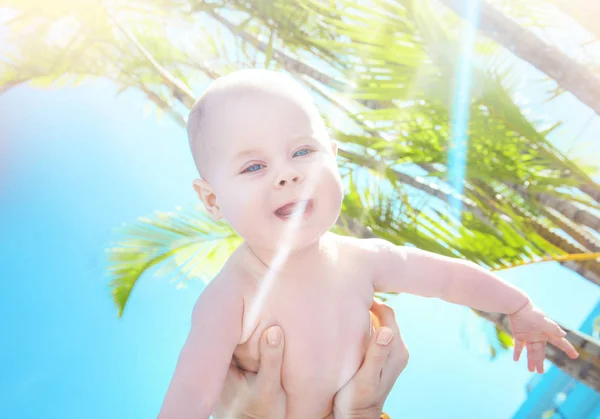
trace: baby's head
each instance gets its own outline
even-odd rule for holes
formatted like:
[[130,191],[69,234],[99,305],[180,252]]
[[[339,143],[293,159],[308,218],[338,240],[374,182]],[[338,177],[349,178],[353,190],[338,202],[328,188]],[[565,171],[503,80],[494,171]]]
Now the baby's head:
[[[286,75],[266,70],[243,70],[232,73],[213,82],[192,108],[188,121],[188,136],[193,157],[202,179],[195,180],[193,186],[211,216],[216,220],[224,217],[249,244],[269,249],[279,246],[283,232],[293,218],[299,219],[299,229],[294,234],[294,247],[304,246],[314,242],[334,224],[339,214],[343,194],[341,181],[336,162],[336,145],[329,137],[324,123],[310,95],[302,86]],[[294,211],[302,214],[297,217],[290,216]]]

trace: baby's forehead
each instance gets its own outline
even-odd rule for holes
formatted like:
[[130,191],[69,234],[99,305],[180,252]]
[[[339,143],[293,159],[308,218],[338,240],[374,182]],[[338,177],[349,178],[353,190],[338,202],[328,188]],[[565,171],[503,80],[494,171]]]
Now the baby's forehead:
[[218,97],[213,101],[208,102],[205,111],[205,120],[208,137],[216,141],[217,145],[243,147],[266,137],[271,137],[284,139],[296,135],[311,135],[314,124],[310,109],[308,109],[292,97],[284,94],[273,94],[253,91],[248,93],[240,89],[236,89]]
[[[270,108],[281,108],[289,110],[291,109],[306,113],[314,105],[305,98],[295,95],[293,91],[279,90],[273,90],[263,86],[237,84],[208,93],[204,99],[204,113],[207,118],[216,118],[229,115],[233,117],[239,117],[249,113],[253,110],[258,109],[261,111],[274,111]],[[263,119],[268,119],[271,114],[265,113]]]

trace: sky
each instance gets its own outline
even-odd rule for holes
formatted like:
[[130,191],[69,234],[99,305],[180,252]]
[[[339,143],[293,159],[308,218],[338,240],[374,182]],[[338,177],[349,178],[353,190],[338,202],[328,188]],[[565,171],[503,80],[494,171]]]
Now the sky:
[[[0,316],[5,334],[0,351],[5,366],[0,378],[0,403],[3,417],[63,419],[148,418],[157,414],[190,324],[191,307],[204,287],[199,281],[191,281],[186,289],[178,289],[166,281],[146,274],[135,288],[121,320],[110,297],[103,250],[115,239],[114,228],[156,211],[197,204],[191,184],[196,175],[183,129],[165,116],[159,122],[138,91],[127,91],[115,98],[118,87],[108,80],[96,80],[80,86],[49,91],[22,85],[0,96]],[[531,378],[524,356],[517,364],[506,351],[490,362],[483,322],[466,308],[435,300],[402,294],[390,301],[412,358],[389,396],[384,410],[394,417],[509,418],[525,399],[525,385]],[[549,316],[576,329],[600,298],[599,288],[556,264],[547,263],[501,272],[502,277],[526,291]],[[530,100],[533,111],[570,120],[555,137],[559,147],[570,148],[570,138],[586,124],[590,111],[568,95],[559,101],[542,105],[540,90],[528,81],[528,70],[524,68],[522,94]],[[585,154],[600,153],[600,123],[596,117],[587,125],[579,144],[590,144]]]
[[[0,201],[1,316],[6,338],[0,350],[6,366],[0,377],[0,404],[10,418],[148,418],[156,415],[190,324],[191,307],[204,285],[192,280],[187,288],[178,290],[166,281],[146,275],[135,288],[123,317],[119,320],[108,289],[103,251],[114,238],[114,228],[157,210],[197,204],[190,184],[195,174],[183,129],[166,117],[158,122],[154,113],[144,113],[143,96],[130,90],[115,98],[117,87],[107,80],[97,80],[72,89],[44,90],[21,86],[0,97],[0,135],[4,150]],[[524,362],[514,363],[509,353],[503,353],[494,361],[488,360],[482,324],[468,309],[436,300],[404,295],[391,301],[412,359],[387,400],[386,411],[396,417],[434,417],[459,415],[464,418],[508,418],[525,398],[525,384],[531,377]],[[598,288],[558,265],[550,263],[503,272],[502,276],[524,289],[547,314],[570,327],[577,327],[600,298]]]

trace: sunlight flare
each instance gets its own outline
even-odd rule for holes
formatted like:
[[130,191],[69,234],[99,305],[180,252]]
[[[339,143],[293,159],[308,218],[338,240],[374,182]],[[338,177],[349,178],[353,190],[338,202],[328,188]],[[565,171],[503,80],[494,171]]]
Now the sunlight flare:
[[466,16],[466,21],[463,25],[462,30],[463,38],[461,44],[460,58],[458,59],[456,71],[456,81],[451,121],[451,140],[448,152],[448,182],[456,194],[450,194],[450,202],[454,216],[459,220],[462,209],[462,197],[466,170],[468,135],[467,130],[468,126],[472,79],[472,65],[477,29],[479,25],[480,5],[480,0],[465,0],[464,5],[467,11]]

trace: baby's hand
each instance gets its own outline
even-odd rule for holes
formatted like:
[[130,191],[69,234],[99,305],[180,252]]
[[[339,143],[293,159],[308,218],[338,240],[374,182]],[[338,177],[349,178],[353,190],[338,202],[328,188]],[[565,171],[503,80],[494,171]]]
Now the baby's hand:
[[546,342],[549,342],[566,353],[571,359],[576,359],[579,355],[573,346],[565,339],[566,333],[554,322],[548,318],[541,310],[536,307],[529,301],[526,305],[515,313],[509,315],[509,321],[512,329],[515,342],[514,355],[514,360],[518,361],[525,345],[527,347],[528,359],[528,368],[530,372],[535,372],[536,368],[539,373],[543,373],[543,362],[545,358],[545,352]]

